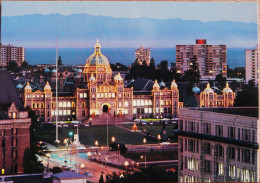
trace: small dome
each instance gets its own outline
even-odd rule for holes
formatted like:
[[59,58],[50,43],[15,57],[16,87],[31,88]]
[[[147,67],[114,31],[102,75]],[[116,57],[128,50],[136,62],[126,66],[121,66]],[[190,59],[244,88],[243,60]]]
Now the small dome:
[[56,69],[52,69],[51,71],[52,73],[56,73],[57,72]]
[[43,71],[45,72],[49,72],[51,71],[47,68]]
[[204,91],[206,94],[213,93],[215,92],[210,88],[210,84],[208,83],[207,82],[207,86],[204,90]]
[[132,79],[131,78],[131,82],[134,82],[136,80]]
[[165,87],[165,83],[162,81],[158,84],[161,86]]
[[27,84],[25,88],[25,89],[29,90],[33,90],[32,89],[29,82],[27,82]]
[[47,81],[45,86],[44,89],[45,90],[51,90],[51,86],[50,86],[48,81]]
[[123,80],[123,79],[120,74],[119,72],[114,78],[116,80],[121,80],[119,81]]
[[200,88],[199,88],[196,86],[192,88],[192,91],[195,93],[199,93],[200,92]]
[[77,79],[81,79],[81,76],[80,75],[76,75],[75,78]]
[[20,89],[24,87],[22,86],[20,83],[16,85],[16,88]]
[[175,78],[172,82],[171,87],[177,88],[178,86],[175,81]]
[[222,92],[225,93],[232,93],[233,92],[231,88],[229,88],[229,85],[227,81],[226,83],[226,87],[224,88]]
[[78,73],[82,73],[82,69],[78,69],[77,71]]
[[91,77],[88,79],[91,81],[95,81],[95,77],[94,77],[93,73],[91,73]]
[[154,87],[159,88],[160,87],[156,79],[153,86]]

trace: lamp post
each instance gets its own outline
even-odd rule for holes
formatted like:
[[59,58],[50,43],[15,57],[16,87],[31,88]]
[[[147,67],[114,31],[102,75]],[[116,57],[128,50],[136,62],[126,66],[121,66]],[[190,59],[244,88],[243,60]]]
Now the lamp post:
[[92,155],[90,151],[87,153],[88,158],[92,157],[90,156]]
[[141,155],[141,159],[144,159],[145,161],[145,170],[146,168],[146,153],[145,155]]
[[147,142],[146,138],[143,139],[144,148],[145,150],[145,145]]
[[139,120],[140,118],[140,124],[141,122],[142,117],[140,115]]
[[47,153],[46,156],[48,160],[47,169],[48,173],[49,171],[49,160],[51,155],[49,154],[51,153]]
[[83,162],[80,167],[82,171],[83,173],[84,171],[85,166]]
[[160,144],[161,137],[160,133],[159,135],[158,133],[157,138],[157,139]]
[[111,139],[111,142],[114,143],[115,141],[115,139],[114,135]]
[[126,175],[127,173],[127,167],[129,166],[129,162],[127,161],[125,161],[124,165],[126,168]]
[[120,144],[118,144],[118,156],[120,156]]

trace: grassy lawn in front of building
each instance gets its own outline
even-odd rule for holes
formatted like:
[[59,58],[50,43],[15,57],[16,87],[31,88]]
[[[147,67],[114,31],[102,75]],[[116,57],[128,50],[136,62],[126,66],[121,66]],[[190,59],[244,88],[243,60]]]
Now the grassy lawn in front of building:
[[[152,135],[156,136],[161,133],[162,133],[162,125],[151,126],[145,125],[143,126],[136,126],[139,128],[137,129],[143,131],[143,129],[147,129],[145,130],[147,131]],[[174,135],[173,130],[174,126],[170,125],[171,126],[166,126],[166,135],[168,136],[172,136]],[[132,125],[126,125],[123,127],[126,127],[130,129],[132,129]]]
[[[98,140],[100,146],[105,145],[106,145],[107,141],[107,130],[106,126],[102,126],[98,127],[79,128],[79,140],[81,144],[87,145],[94,146],[94,141]],[[130,132],[126,130],[119,127],[112,126],[108,126],[108,142],[110,145],[111,141],[111,137],[114,136],[116,140],[116,142],[126,144],[132,144],[134,145],[143,144],[143,141],[144,135],[138,132]],[[42,136],[42,140],[52,143],[55,139],[55,125],[48,125],[47,127],[43,127],[42,131],[40,135]],[[70,138],[69,133],[70,132],[76,133],[77,129],[73,128],[63,127],[64,128],[59,128],[59,139],[61,142],[61,146],[65,138]],[[156,141],[152,141],[147,139],[147,143],[159,143]]]

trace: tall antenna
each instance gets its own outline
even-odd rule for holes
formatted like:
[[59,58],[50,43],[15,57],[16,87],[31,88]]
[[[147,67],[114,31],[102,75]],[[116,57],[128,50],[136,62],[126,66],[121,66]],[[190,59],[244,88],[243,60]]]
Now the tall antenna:
[[56,39],[56,142],[58,142],[58,113],[59,115],[58,110],[58,52],[57,37]]

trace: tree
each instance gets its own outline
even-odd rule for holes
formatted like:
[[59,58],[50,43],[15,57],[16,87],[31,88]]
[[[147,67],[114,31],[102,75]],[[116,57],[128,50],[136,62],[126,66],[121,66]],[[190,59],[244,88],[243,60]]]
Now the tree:
[[222,74],[218,74],[215,79],[216,83],[217,83],[217,87],[220,88],[224,88],[226,84],[226,77],[222,77],[224,76]]
[[189,70],[185,71],[184,76],[181,78],[185,81],[188,81],[192,83],[190,84],[194,84],[199,82],[200,78],[200,73],[199,73],[197,61],[198,59],[196,55],[194,55],[190,60],[190,66]]
[[45,156],[45,152],[46,154],[48,152],[46,147],[45,147],[41,144],[39,144],[40,139],[41,141],[40,130],[41,132],[40,126],[41,126],[39,121],[38,120],[37,121],[38,117],[34,111],[28,107],[27,106],[28,113],[28,117],[31,118],[30,135],[30,148],[25,149],[23,163],[25,173],[33,173],[42,172],[44,167],[43,167],[42,163],[38,160],[38,156]]
[[168,66],[168,61],[166,60],[162,60],[158,66],[158,70],[159,69],[164,72],[168,72],[169,71]]
[[25,61],[21,64],[20,69],[28,69],[29,67],[29,66],[28,62]]
[[154,69],[155,69],[155,62],[154,58],[151,58],[150,63],[150,67]]
[[117,151],[118,149],[118,144],[119,146],[120,154],[125,154],[127,151],[127,146],[126,148],[125,144],[119,143],[111,143],[110,145],[111,151]]
[[61,56],[59,56],[58,62],[58,66],[64,65],[62,63],[62,61]]
[[13,71],[14,72],[18,71],[18,63],[17,65],[16,61],[10,61],[7,66],[7,70],[9,71]]
[[142,65],[147,66],[147,64],[145,60],[143,60]]

